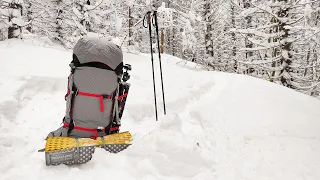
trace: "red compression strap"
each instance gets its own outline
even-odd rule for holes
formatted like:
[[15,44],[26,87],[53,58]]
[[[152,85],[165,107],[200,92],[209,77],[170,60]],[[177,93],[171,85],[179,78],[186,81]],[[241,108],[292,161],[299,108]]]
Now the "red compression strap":
[[104,107],[103,96],[101,95],[99,99],[100,99],[100,111],[103,112],[104,112]]
[[[93,132],[95,137],[98,137],[98,133],[97,129],[86,128],[77,126],[74,126],[74,129],[82,131],[91,132]],[[69,123],[68,125],[65,121],[64,123],[63,121],[64,127],[69,127]],[[101,129],[103,130],[106,128]]]
[[119,126],[115,126],[117,127],[112,127],[111,126],[110,131],[114,131],[119,129]]
[[[78,95],[86,96],[90,97],[94,97],[99,98],[100,104],[100,111],[103,112],[104,112],[104,104],[103,100],[104,98],[102,94],[95,94],[89,93],[78,91]],[[111,97],[109,94],[107,98],[110,99],[111,99]],[[70,90],[69,91],[68,89],[67,94],[70,94]]]
[[103,95],[99,94],[94,94],[83,92],[78,92],[78,95],[86,96],[99,98],[100,102],[100,111],[103,112],[104,112],[104,108]]
[[127,97],[128,93],[126,93],[118,97],[118,100],[123,99],[121,98]]

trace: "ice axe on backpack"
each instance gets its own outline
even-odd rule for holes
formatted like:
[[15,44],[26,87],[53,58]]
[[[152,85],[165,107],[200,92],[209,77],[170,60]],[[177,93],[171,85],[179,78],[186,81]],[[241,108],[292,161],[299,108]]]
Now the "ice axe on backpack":
[[[161,83],[162,89],[162,94],[163,100],[164,114],[166,114],[165,98],[164,93],[163,79],[162,70],[161,57],[159,41],[158,23],[157,20],[157,11],[152,11],[154,12],[148,11],[144,17],[143,24],[144,27],[149,29],[150,44],[151,54],[152,69],[153,77],[154,96],[155,106],[156,117],[156,121],[158,120],[157,107],[157,103],[155,86],[155,82],[154,65],[153,51],[152,44],[152,25],[156,28],[156,32],[157,44],[158,54],[160,66]],[[147,17],[147,25],[145,24],[145,20]]]
[[[119,91],[121,95],[126,95],[128,94],[130,86],[130,84],[126,82],[130,79],[130,76],[128,72],[132,70],[132,68],[130,64],[125,64],[123,67],[124,70],[125,68],[125,72],[123,72],[122,79],[122,81],[119,87]],[[122,117],[126,102],[127,98],[127,96],[125,96],[120,100],[119,107],[119,118],[121,119]]]

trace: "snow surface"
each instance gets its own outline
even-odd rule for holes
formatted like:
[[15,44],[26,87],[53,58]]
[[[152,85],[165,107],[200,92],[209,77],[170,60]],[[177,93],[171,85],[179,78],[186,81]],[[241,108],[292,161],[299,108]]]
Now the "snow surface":
[[59,127],[65,110],[64,96],[66,92],[69,63],[72,57],[71,53],[57,48],[45,48],[17,40],[10,40],[0,43],[0,180],[13,180],[30,179],[34,180],[69,179],[86,180],[90,179],[137,180],[147,179],[176,180],[320,180],[320,101],[305,95],[275,84],[248,76],[206,71],[190,63],[184,64],[177,58],[167,55],[163,56],[164,83],[167,106],[167,116],[163,115],[159,68],[157,58],[155,63],[156,67],[159,122],[155,121],[150,54],[135,55],[126,53],[124,57],[125,63],[131,63],[133,68],[130,81],[132,85],[129,95],[122,123],[122,131],[130,131],[134,138],[133,145],[119,154],[111,154],[101,149],[97,149],[92,160],[86,164],[75,166],[46,166],[44,154],[36,151],[44,147],[46,134]]

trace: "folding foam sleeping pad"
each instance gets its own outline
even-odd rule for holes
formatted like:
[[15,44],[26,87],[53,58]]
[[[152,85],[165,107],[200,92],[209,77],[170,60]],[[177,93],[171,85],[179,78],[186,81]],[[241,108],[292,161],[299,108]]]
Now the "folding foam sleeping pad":
[[48,137],[46,141],[46,145],[44,149],[38,151],[41,152],[45,152],[45,157],[46,165],[57,165],[64,164],[68,165],[77,164],[82,164],[90,161],[95,150],[95,148],[103,148],[107,151],[111,153],[117,153],[129,147],[132,140],[132,135],[128,132],[124,132],[108,135],[103,137],[99,137],[95,139],[87,138],[60,137]]

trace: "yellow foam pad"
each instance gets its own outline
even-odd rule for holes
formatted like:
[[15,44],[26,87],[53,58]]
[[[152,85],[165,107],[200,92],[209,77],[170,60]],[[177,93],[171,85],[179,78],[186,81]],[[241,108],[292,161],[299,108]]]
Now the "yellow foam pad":
[[48,137],[46,141],[46,143],[45,152],[49,152],[53,151],[62,150],[79,147],[88,146],[98,146],[102,145],[104,140],[105,145],[106,144],[127,144],[131,142],[132,140],[132,135],[127,131],[125,132],[124,132],[113,134],[106,136],[102,137],[104,138],[98,137],[97,139],[85,138],[77,138],[78,139],[78,143],[77,144],[76,138],[69,137]]

